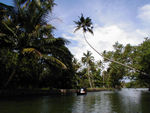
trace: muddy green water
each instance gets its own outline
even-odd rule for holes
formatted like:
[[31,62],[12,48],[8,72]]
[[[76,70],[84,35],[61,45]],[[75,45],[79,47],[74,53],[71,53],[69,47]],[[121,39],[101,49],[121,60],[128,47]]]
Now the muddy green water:
[[34,97],[18,98],[0,99],[0,113],[150,113],[150,92],[146,91],[149,89],[123,89],[119,91],[108,91],[94,92],[90,92],[85,96],[79,96],[75,95],[69,96],[48,96],[38,97],[32,98]]

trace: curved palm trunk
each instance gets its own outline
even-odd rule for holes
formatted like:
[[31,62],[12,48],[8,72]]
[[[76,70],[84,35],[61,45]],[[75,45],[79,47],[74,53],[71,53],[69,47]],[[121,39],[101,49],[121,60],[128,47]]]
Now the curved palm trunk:
[[[83,33],[84,37],[85,40],[90,47],[97,53],[105,59],[110,60],[108,61],[113,62],[126,67],[137,72],[141,72],[142,71],[138,70],[132,67],[125,64],[123,64],[119,62],[108,58],[104,56],[100,53],[88,42],[86,38],[85,33]],[[143,74],[147,74],[146,73],[142,72]]]

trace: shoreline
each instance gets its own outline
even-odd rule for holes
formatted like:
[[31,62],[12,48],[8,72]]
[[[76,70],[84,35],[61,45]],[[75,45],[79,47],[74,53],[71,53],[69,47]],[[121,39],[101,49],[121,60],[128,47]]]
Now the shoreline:
[[111,88],[87,88],[87,92],[92,92],[105,91],[113,91],[115,89]]
[[[14,97],[21,96],[19,97],[28,96],[46,96],[57,95],[55,96],[60,95],[71,95],[76,93],[78,89],[49,89],[51,90],[47,89],[11,89],[9,90],[0,90],[0,97]],[[87,88],[87,92],[91,92],[106,91],[110,91],[114,89],[111,88]]]
[[[63,96],[72,95],[76,94],[78,89],[46,89],[42,88],[44,89],[8,89],[10,90],[6,89],[8,90],[4,89],[6,90],[1,89],[0,92],[0,98],[15,97],[31,97],[46,96],[61,96],[61,95]],[[108,91],[120,90],[122,89],[107,88],[87,88],[86,91],[89,92],[93,92]]]

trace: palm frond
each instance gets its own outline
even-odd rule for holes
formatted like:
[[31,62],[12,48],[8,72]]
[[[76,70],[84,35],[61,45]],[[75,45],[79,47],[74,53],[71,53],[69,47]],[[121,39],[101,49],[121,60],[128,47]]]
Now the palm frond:
[[13,30],[4,22],[1,23],[12,33],[16,38],[17,36]]
[[82,13],[80,18],[79,16],[80,20],[80,22],[83,23],[85,22],[85,19]]
[[52,56],[44,55],[43,56],[43,57],[47,63],[52,64],[56,66],[58,66],[58,65],[64,69],[67,69],[66,65],[62,62],[56,58]]
[[75,32],[80,29],[82,28],[83,32],[86,33],[87,31],[91,33],[92,35],[93,33],[93,29],[92,31],[93,28],[91,20],[89,17],[84,18],[83,14],[82,13],[80,18],[79,16],[79,21],[74,21],[75,25],[76,23],[76,28],[74,32]]
[[22,51],[23,54],[28,53],[33,53],[40,57],[43,55],[39,52],[39,51],[34,48],[24,48]]
[[29,0],[15,0],[17,1],[19,5],[21,5],[28,1]]
[[91,30],[93,29],[87,28],[89,32],[93,35],[94,35],[93,31]]
[[56,42],[57,39],[55,38],[44,38],[43,41],[48,44],[54,44],[52,43]]
[[[24,3],[23,9],[27,7],[29,5],[30,1],[31,0],[22,0],[23,3],[22,4]],[[25,4],[25,2],[26,2],[26,3]]]
[[63,45],[71,43],[68,41],[68,40],[61,37],[57,38],[56,42],[57,44],[62,46]]
[[77,26],[77,27],[74,31],[74,33],[80,29],[81,27],[82,26]]
[[3,37],[7,35],[3,33],[0,33],[0,37]]

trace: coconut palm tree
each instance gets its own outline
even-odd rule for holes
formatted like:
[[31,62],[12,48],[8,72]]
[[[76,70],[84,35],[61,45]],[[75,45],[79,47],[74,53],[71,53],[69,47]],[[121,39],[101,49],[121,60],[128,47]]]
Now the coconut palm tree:
[[68,42],[65,39],[61,38],[54,38],[52,34],[52,32],[54,28],[52,25],[48,24],[45,18],[48,13],[52,11],[52,7],[54,6],[54,0],[14,0],[15,6],[16,7],[8,6],[6,5],[1,3],[0,14],[2,13],[4,17],[0,17],[0,25],[1,23],[0,32],[0,40],[1,48],[3,45],[3,48],[6,47],[8,48],[8,44],[10,49],[18,54],[18,62],[16,66],[10,75],[5,85],[6,86],[7,86],[14,76],[16,72],[17,68],[17,65],[19,65],[21,58],[27,54],[33,54],[39,57],[39,60],[44,59],[45,63],[51,64],[56,66],[60,66],[62,68],[66,68],[66,65],[60,60],[63,58],[60,58],[61,54],[66,54],[64,53],[68,51],[67,50],[64,45]]
[[141,72],[141,71],[134,68],[125,64],[123,64],[119,62],[112,59],[110,59],[106,57],[105,58],[105,54],[102,54],[95,49],[88,41],[85,35],[86,32],[88,32],[92,34],[93,35],[94,35],[93,30],[93,26],[90,18],[88,17],[85,18],[82,13],[80,18],[79,16],[79,20],[78,21],[74,21],[74,22],[76,25],[76,27],[74,31],[75,32],[81,29],[82,29],[84,38],[87,43],[94,51],[105,59],[111,62],[113,62],[126,67],[132,70],[139,72]]
[[83,64],[85,64],[87,68],[87,74],[89,82],[90,87],[92,88],[93,86],[91,78],[92,78],[90,74],[90,66],[93,62],[94,61],[94,57],[93,57],[91,52],[89,51],[86,52],[88,53],[83,53],[84,57],[83,55],[82,60]]

